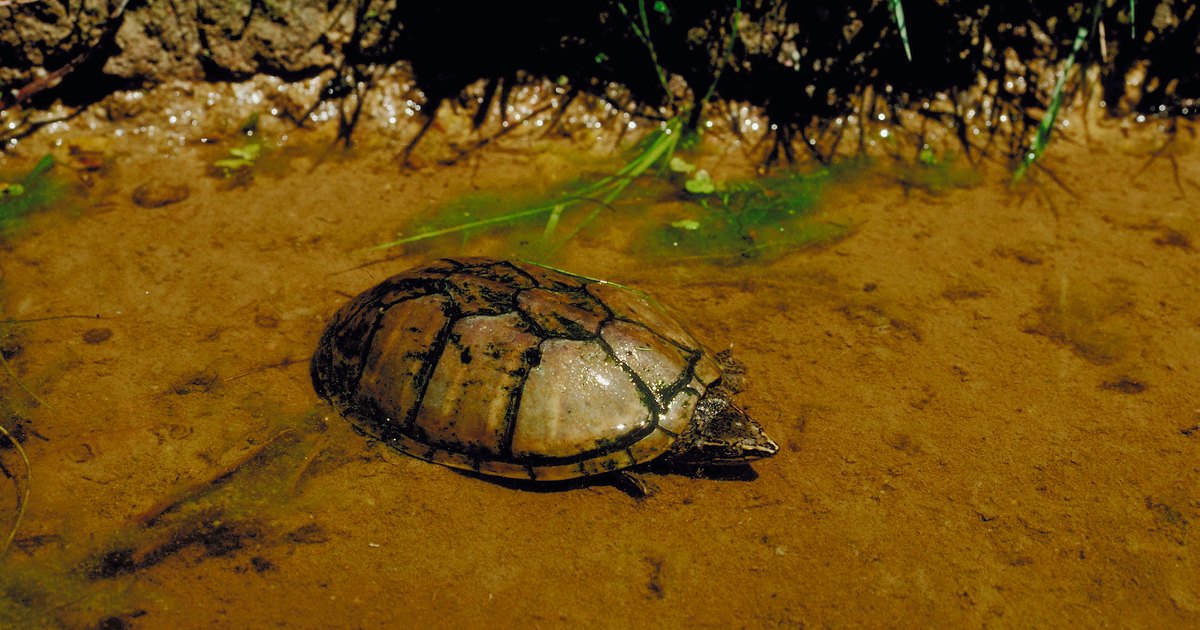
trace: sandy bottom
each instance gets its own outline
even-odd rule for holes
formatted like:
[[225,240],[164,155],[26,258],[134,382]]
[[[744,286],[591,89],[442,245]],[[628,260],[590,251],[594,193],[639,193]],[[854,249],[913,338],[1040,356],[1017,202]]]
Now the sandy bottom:
[[[366,253],[426,209],[464,193],[559,179],[596,160],[564,140],[492,145],[450,167],[401,168],[390,150],[343,156],[311,151],[276,155],[276,168],[239,187],[209,174],[213,151],[193,145],[156,154],[90,140],[103,162],[76,213],[41,214],[2,247],[4,317],[28,321],[8,327],[4,354],[40,406],[10,380],[4,384],[7,429],[21,434],[34,474],[28,511],[0,571],[0,625],[175,627],[581,626],[738,627],[853,625],[1200,625],[1200,253],[1200,154],[1189,126],[1142,171],[1167,136],[1108,123],[1056,140],[1045,160],[1063,185],[1042,174],[1015,192],[997,169],[973,187],[932,194],[882,174],[828,189],[821,211],[854,222],[854,233],[833,245],[733,265],[658,260],[624,237],[619,217],[606,215],[550,260],[555,266],[641,288],[669,306],[698,338],[717,349],[731,346],[748,371],[741,401],[783,448],[750,479],[651,475],[659,493],[640,501],[604,484],[528,490],[496,484],[404,456],[367,440],[318,401],[306,364],[328,316],[351,295],[434,255],[511,253],[512,243],[491,237]],[[187,199],[156,208],[134,204],[134,189],[146,184],[187,184]],[[0,478],[0,534],[8,532],[21,484]],[[748,167],[733,149],[700,157],[714,172]],[[32,141],[0,161],[6,169],[27,169],[40,154]],[[0,451],[5,473],[23,483],[24,467],[12,447]]]

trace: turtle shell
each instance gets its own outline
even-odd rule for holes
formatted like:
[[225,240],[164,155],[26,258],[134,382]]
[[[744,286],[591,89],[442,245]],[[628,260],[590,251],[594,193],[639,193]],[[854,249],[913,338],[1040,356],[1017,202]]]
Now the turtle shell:
[[688,426],[700,397],[722,374],[716,361],[663,308],[641,293],[610,283],[589,279],[525,262],[473,258],[443,260],[393,276],[344,304],[323,334],[310,368],[316,390],[362,431],[404,452],[429,461],[491,475],[540,480],[567,479],[625,468],[663,455]]

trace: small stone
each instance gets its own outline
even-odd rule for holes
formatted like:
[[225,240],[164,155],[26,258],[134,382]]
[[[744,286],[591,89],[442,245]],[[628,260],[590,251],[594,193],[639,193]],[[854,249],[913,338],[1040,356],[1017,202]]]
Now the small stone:
[[133,192],[132,199],[136,205],[147,208],[156,208],[179,202],[187,198],[190,194],[190,188],[185,184],[176,184],[151,181],[138,186]]
[[112,337],[113,333],[110,328],[93,328],[86,331],[82,334],[82,338],[85,343],[94,345],[102,343],[108,340]]

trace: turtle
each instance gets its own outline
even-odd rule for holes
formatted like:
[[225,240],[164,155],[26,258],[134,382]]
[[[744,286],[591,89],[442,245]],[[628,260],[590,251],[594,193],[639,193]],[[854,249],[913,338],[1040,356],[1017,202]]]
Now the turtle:
[[543,482],[611,474],[634,495],[645,495],[649,486],[629,470],[661,457],[673,467],[742,464],[774,455],[779,449],[762,428],[733,402],[734,387],[724,379],[722,361],[693,338],[663,307],[643,292],[524,261],[483,258],[446,258],[394,275],[343,304],[324,330],[309,368],[315,391],[364,434],[419,459],[489,476]]

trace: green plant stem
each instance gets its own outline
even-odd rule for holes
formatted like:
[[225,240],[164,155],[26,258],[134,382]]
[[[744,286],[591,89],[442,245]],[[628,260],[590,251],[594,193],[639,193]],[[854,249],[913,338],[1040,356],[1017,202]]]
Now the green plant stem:
[[1052,133],[1054,124],[1064,99],[1064,89],[1069,75],[1074,66],[1076,57],[1085,42],[1096,28],[1105,0],[1098,0],[1093,8],[1090,26],[1079,25],[1072,49],[1057,80],[1048,108],[1040,121],[1033,144],[1014,174],[1013,183],[1020,181],[1028,169],[1043,153]]
[[568,235],[562,242],[569,241],[599,215],[600,211],[607,207],[611,207],[611,203],[626,189],[633,179],[639,176],[656,163],[669,161],[679,140],[681,127],[681,118],[676,118],[670,121],[667,128],[659,131],[659,135],[651,145],[641,155],[622,170],[628,170],[626,176],[621,179],[599,200],[600,204],[587,215]]
[[674,102],[665,70],[658,60],[657,54],[650,37],[650,28],[644,0],[639,0],[638,5],[641,28],[629,13],[623,3],[617,3],[618,9],[629,19],[632,30],[639,39],[647,48],[660,83],[668,99],[668,106],[672,106]]

